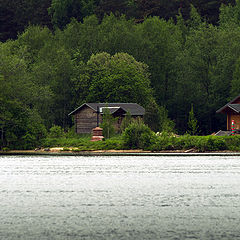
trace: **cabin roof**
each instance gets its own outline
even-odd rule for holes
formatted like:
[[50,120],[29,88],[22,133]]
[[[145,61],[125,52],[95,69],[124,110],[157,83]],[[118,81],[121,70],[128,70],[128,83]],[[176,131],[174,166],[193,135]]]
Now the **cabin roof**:
[[97,107],[99,107],[101,114],[101,108],[108,108],[112,114],[121,109],[126,112],[128,112],[133,116],[142,116],[145,114],[145,110],[143,107],[136,103],[85,103],[83,104],[67,115],[71,115],[75,113],[85,106],[87,106],[94,110],[95,112],[97,111]]
[[216,111],[216,113],[220,113],[226,111],[226,109],[230,109],[236,112],[236,113],[240,113],[240,104],[236,103],[235,103],[240,97],[240,95],[239,95],[236,97],[228,103]]

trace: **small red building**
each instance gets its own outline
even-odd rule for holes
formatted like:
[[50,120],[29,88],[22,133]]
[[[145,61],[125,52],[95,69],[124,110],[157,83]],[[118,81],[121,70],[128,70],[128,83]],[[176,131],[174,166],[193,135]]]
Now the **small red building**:
[[216,111],[218,113],[222,113],[227,114],[227,130],[230,131],[231,131],[232,125],[232,121],[234,121],[234,127],[236,130],[240,130],[240,95],[239,95],[224,106]]

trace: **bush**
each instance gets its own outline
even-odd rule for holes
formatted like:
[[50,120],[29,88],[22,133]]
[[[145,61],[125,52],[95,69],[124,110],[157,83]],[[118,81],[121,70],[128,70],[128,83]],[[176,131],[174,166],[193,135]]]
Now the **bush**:
[[123,134],[123,140],[124,146],[126,146],[128,148],[135,149],[137,148],[146,149],[154,142],[155,136],[154,132],[139,119],[137,119],[126,128]]
[[[223,137],[216,136],[194,136],[186,135],[178,137],[170,137],[163,134],[163,135],[157,137],[155,143],[151,145],[151,150],[153,151],[170,150],[183,150],[192,149],[192,148],[199,152],[210,151],[220,151],[230,149],[228,148],[232,145],[226,143],[227,138]],[[227,140],[235,143],[236,139],[235,141],[231,140]],[[237,149],[236,147],[235,150]]]
[[117,122],[117,119],[113,117],[111,113],[110,114],[110,110],[106,108],[107,109],[104,109],[103,113],[103,117],[101,125],[100,125],[103,129],[103,135],[105,139],[110,138],[113,136],[114,136],[115,132],[114,124]]
[[50,128],[49,133],[49,137],[53,138],[57,138],[65,136],[64,135],[64,131],[60,126],[54,125],[54,126]]
[[161,106],[158,106],[156,102],[154,101],[153,101],[149,103],[146,108],[146,112],[144,116],[144,121],[153,131],[158,132],[166,131],[167,132],[174,132],[175,123],[171,120],[170,120],[168,116],[168,112],[165,107]]
[[229,150],[234,151],[240,151],[240,136],[236,135],[234,136],[228,136],[224,137],[224,139]]
[[197,138],[196,147],[200,152],[209,151],[215,151],[226,150],[227,148],[227,147],[226,143],[224,139],[220,137],[207,136],[205,137],[199,137]]
[[130,112],[128,111],[122,121],[120,128],[121,133],[123,133],[126,128],[130,125],[133,120],[132,120]]

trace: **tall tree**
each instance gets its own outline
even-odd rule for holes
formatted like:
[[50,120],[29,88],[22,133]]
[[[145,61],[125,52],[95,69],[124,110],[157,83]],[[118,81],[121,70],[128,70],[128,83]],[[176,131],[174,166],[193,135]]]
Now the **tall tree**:
[[94,11],[96,7],[96,1],[94,0],[52,0],[52,3],[49,9],[48,8],[50,16],[51,14],[52,23],[55,28],[59,28],[62,29],[69,23],[70,23],[71,19],[74,18],[78,21],[82,21],[84,17],[91,15]]
[[141,21],[142,21],[146,18],[152,16],[158,16],[167,20],[176,16],[178,12],[178,8],[182,6],[181,5],[178,1],[168,1],[150,0],[135,0],[135,3],[137,8],[138,14],[137,18]]
[[131,1],[127,0],[120,0],[122,1],[116,0],[99,0],[99,1],[98,5],[95,11],[96,15],[101,19],[103,18],[105,14],[108,15],[109,15],[112,13],[114,13],[116,15],[127,14],[128,10],[129,2]]
[[137,61],[131,56],[125,53],[119,53],[112,56],[106,53],[102,53],[91,56],[91,57],[87,64],[90,78],[89,79],[88,95],[86,96],[86,100],[92,102],[135,102],[140,104],[144,106],[150,101],[152,101],[152,90],[150,86],[149,75],[147,65]]
[[46,125],[49,127],[54,124],[66,128],[67,124],[68,118],[67,114],[70,112],[71,108],[72,97],[71,92],[71,82],[70,80],[72,72],[72,63],[69,55],[64,48],[60,46],[55,42],[55,46],[53,48],[53,44],[54,43],[50,42],[42,48],[38,55],[38,59],[33,66],[32,70],[35,74],[35,81],[42,85],[50,89],[51,99],[46,105],[41,112],[44,117]]
[[23,32],[26,27],[30,24],[45,26],[51,27],[51,21],[47,9],[51,5],[51,0],[44,0],[40,1],[34,0],[0,0],[0,41],[5,41],[10,38],[11,39],[17,39],[17,34]]
[[135,41],[135,47],[132,53],[135,58],[148,64],[151,74],[151,83],[154,90],[157,102],[160,106],[165,105],[167,101],[171,99],[174,91],[175,85],[174,81],[175,77],[173,70],[173,66],[174,60],[178,52],[181,48],[182,37],[176,26],[170,21],[167,22],[157,17],[153,17],[145,20],[141,25],[137,25],[135,34],[138,40]]
[[[177,118],[177,127],[186,130],[187,114],[187,103],[193,103],[196,109],[202,131],[204,133],[210,132],[215,129],[215,123],[214,119],[216,106],[215,91],[214,87],[216,66],[217,65],[216,58],[216,54],[218,35],[217,28],[207,24],[206,22],[202,20],[193,7],[191,15],[190,30],[187,36],[183,51],[180,51],[177,56],[175,64],[176,70],[176,90],[174,95],[174,99],[172,107],[169,106],[170,116],[174,115],[171,109],[175,109],[175,115]],[[177,102],[177,107],[174,107]]]
[[1,134],[0,147],[7,146],[16,148],[23,147],[27,148],[36,144],[38,139],[43,135],[45,129],[42,123],[41,117],[38,113],[36,107],[37,98],[39,89],[37,85],[30,81],[27,62],[24,57],[24,53],[18,55],[16,44],[17,43],[8,41],[6,44],[0,44],[0,73],[1,71],[0,80],[0,130]]

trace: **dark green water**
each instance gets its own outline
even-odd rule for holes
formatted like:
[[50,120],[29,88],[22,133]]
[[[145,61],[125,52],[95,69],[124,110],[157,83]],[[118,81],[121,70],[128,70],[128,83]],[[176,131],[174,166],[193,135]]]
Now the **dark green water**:
[[81,157],[47,156],[43,157],[15,156],[0,156],[0,239],[8,240],[13,239],[75,239],[140,239],[202,239],[231,240],[240,239],[240,157],[234,156],[225,157],[221,156],[163,157]]

